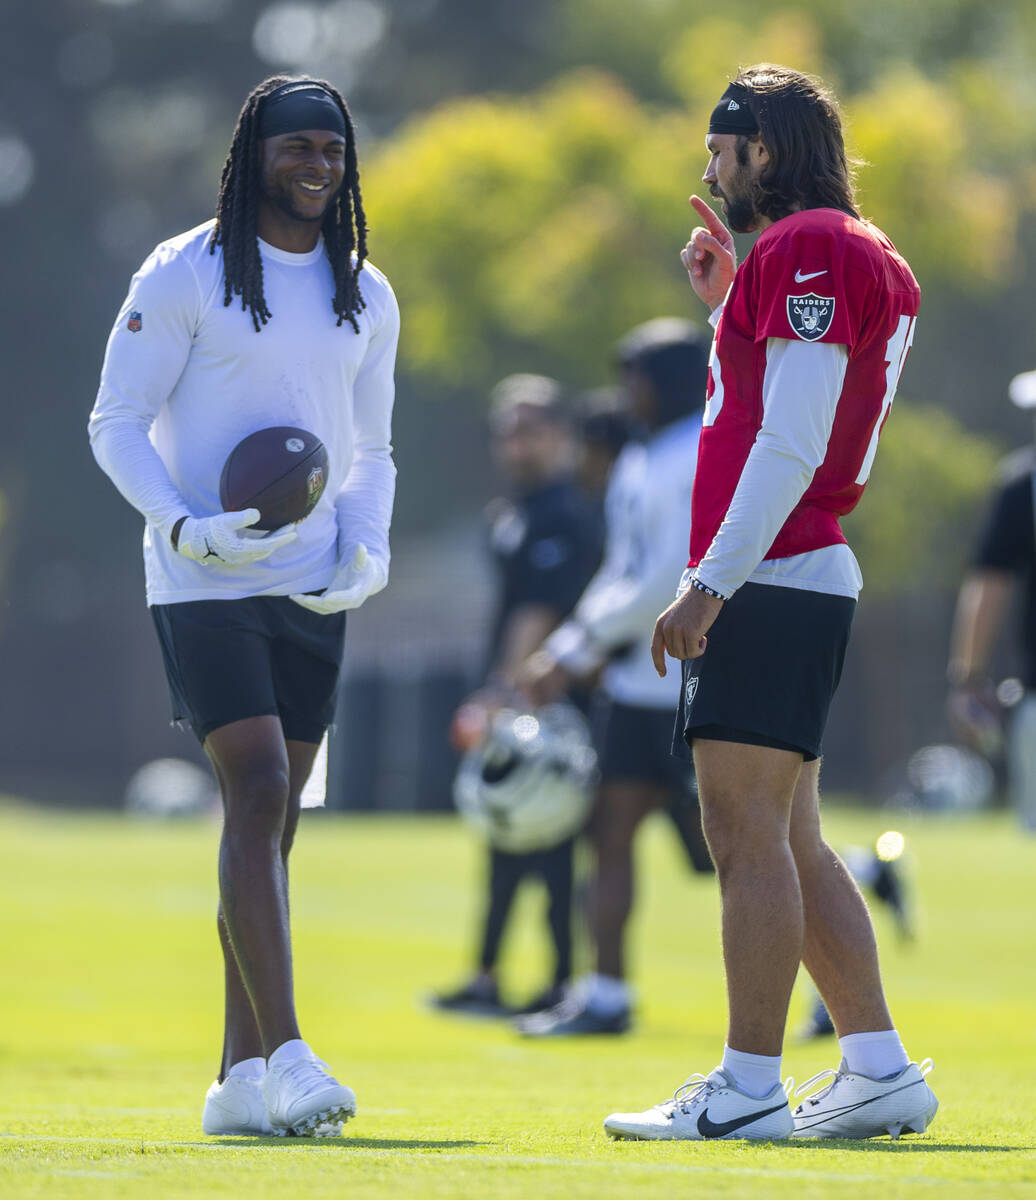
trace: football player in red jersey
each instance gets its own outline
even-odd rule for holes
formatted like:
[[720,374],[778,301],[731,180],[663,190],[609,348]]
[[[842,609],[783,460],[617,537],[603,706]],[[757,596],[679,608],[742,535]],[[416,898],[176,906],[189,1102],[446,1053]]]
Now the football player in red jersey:
[[[604,1124],[613,1137],[673,1139],[896,1136],[925,1130],[938,1105],[925,1079],[929,1064],[910,1063],[885,1002],[871,920],[853,879],[820,831],[818,783],[823,728],[842,666],[861,576],[838,523],[862,494],[913,334],[920,289],[888,237],[858,214],[837,105],[819,81],[783,67],[763,64],[740,71],[712,112],[706,143],[709,161],[704,180],[736,232],[760,232],[754,248],[738,269],[731,232],[700,197],[691,201],[703,220],[681,254],[693,289],[711,311],[715,335],[693,500],[690,562],[678,598],[657,620],[652,650],[657,671],[666,673],[665,654],[684,661],[678,744],[693,749],[705,829],[720,880],[729,1023],[722,1062],[710,1075],[691,1078],[671,1099],[643,1113],[615,1113]],[[781,1053],[790,996],[800,960],[811,974],[833,1016],[843,1061],[792,1113],[780,1081]]]

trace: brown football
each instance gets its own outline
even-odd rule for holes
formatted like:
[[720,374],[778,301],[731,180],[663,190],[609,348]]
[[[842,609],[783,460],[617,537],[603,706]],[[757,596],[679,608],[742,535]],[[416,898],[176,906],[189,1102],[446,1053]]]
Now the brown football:
[[258,508],[262,516],[253,529],[268,531],[303,520],[315,507],[327,485],[328,455],[322,442],[312,433],[293,427],[272,427],[255,432],[238,443],[227,458],[221,474],[219,493],[224,511],[240,511],[250,508]]

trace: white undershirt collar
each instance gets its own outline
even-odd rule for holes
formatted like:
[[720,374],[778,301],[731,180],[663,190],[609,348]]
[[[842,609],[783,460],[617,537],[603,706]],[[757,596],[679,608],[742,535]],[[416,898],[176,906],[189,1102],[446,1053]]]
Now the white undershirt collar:
[[307,266],[317,261],[325,253],[322,235],[313,251],[302,253],[289,252],[273,246],[257,236],[257,240],[262,255],[277,262],[293,266]]

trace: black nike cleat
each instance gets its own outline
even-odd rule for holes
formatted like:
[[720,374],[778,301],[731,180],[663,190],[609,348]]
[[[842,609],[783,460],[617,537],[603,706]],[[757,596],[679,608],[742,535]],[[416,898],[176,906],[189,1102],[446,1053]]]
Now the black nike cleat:
[[784,1085],[777,1084],[768,1096],[760,1099],[741,1093],[721,1068],[717,1068],[708,1076],[694,1075],[676,1091],[673,1097],[642,1113],[614,1113],[604,1120],[604,1129],[612,1138],[635,1140],[785,1140],[795,1128]]
[[515,1009],[513,1013],[514,1017],[523,1017],[546,1012],[555,1008],[564,1001],[566,994],[566,988],[564,983],[550,986],[534,996],[525,1004]]
[[513,1010],[501,1000],[496,982],[484,981],[476,978],[452,991],[433,995],[428,998],[429,1005],[436,1010],[464,1016],[483,1018],[506,1018],[513,1015]]
[[519,1018],[514,1023],[519,1033],[529,1037],[553,1037],[626,1034],[629,1030],[632,1022],[632,1011],[628,1006],[615,1013],[603,1015],[589,1007],[578,997],[570,997],[555,1007]]

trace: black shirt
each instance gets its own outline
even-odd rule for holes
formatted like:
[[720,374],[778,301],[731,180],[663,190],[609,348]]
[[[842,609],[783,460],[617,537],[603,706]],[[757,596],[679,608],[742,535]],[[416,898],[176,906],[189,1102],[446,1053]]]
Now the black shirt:
[[1005,479],[994,496],[990,512],[981,536],[973,564],[978,569],[1006,571],[1016,575],[1022,587],[1022,602],[1020,612],[1022,618],[1021,639],[1024,656],[1023,681],[1028,689],[1036,689],[1036,519],[1034,515],[1033,473],[1036,468],[1036,451],[1031,448],[1008,459],[1003,468]]
[[562,479],[524,496],[494,502],[487,511],[489,548],[499,582],[498,599],[488,656],[490,663],[496,659],[503,630],[515,609],[529,604],[553,608],[562,619],[571,612],[599,564],[603,548],[600,527],[590,503],[570,480]]

